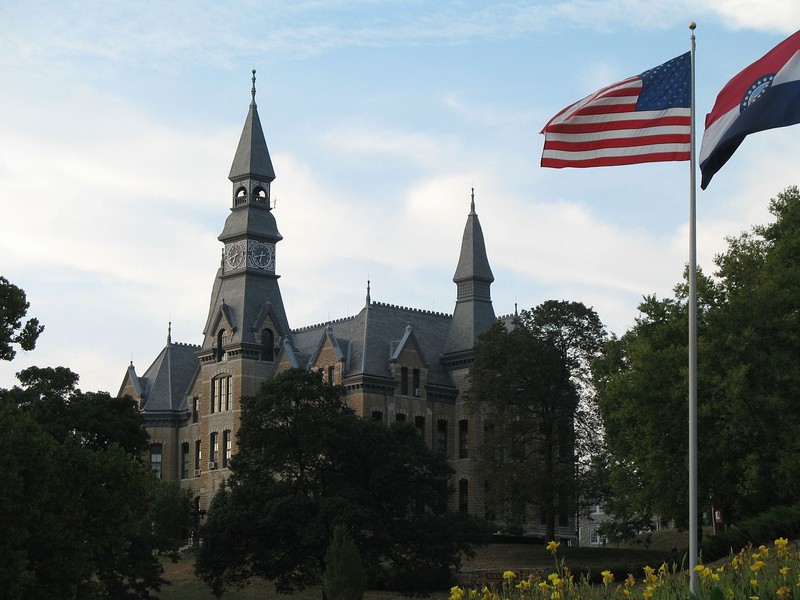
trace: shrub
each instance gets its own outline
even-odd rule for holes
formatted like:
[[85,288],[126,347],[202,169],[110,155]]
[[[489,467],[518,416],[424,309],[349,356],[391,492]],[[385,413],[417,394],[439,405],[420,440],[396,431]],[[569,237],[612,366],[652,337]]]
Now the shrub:
[[357,547],[348,533],[345,525],[337,525],[334,530],[333,538],[325,556],[325,571],[323,575],[323,590],[328,600],[362,600],[366,589],[366,576]]

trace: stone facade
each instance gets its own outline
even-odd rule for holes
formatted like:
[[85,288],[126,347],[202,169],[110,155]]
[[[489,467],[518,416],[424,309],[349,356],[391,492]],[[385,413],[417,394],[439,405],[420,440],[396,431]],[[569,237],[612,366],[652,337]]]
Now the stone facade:
[[[281,240],[268,193],[275,176],[256,107],[254,77],[252,101],[229,176],[232,186],[231,209],[218,240],[223,244],[223,258],[214,279],[203,341],[199,346],[173,343],[169,334],[166,347],[141,377],[131,363],[118,393],[138,398],[151,439],[151,459],[163,478],[179,480],[193,493],[197,507],[204,510],[228,473],[227,461],[236,450],[236,434],[240,420],[240,397],[255,394],[261,383],[280,371],[294,367],[321,371],[327,381],[344,386],[348,405],[362,418],[380,419],[388,424],[404,420],[415,425],[430,447],[446,453],[454,471],[450,508],[484,516],[484,483],[474,456],[483,434],[483,423],[467,414],[462,400],[476,339],[497,320],[490,297],[492,276],[473,196],[455,274],[456,300],[453,315],[372,302],[368,284],[364,307],[355,316],[291,330],[275,273],[276,246]],[[574,537],[574,522],[558,530],[561,537]],[[528,528],[528,533],[541,533],[537,523]]]

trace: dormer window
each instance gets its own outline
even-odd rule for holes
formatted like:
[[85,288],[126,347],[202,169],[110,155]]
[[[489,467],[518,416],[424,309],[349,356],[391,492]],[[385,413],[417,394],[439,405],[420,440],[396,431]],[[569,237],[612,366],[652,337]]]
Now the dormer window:
[[266,328],[261,331],[262,360],[268,362],[274,362],[274,334],[270,329]]
[[216,354],[215,356],[216,362],[221,362],[225,355],[224,347],[227,341],[227,337],[225,329],[220,329],[217,335],[217,341]]

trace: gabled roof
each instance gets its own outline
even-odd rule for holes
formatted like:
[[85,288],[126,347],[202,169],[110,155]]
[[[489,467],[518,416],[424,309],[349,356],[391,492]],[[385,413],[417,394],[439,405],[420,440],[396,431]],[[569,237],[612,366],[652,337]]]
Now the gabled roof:
[[428,384],[454,387],[453,382],[441,363],[440,358],[444,351],[444,344],[452,319],[451,315],[430,311],[407,308],[372,301],[355,316],[293,331],[295,352],[315,356],[322,339],[327,336],[334,337],[341,349],[345,340],[349,345],[349,368],[343,376],[368,376],[392,378],[391,361],[398,345],[398,340],[414,339],[422,359],[428,363]]

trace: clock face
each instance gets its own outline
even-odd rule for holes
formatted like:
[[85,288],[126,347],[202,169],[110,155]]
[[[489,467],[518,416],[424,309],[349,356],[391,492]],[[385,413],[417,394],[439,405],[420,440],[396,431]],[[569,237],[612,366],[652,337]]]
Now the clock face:
[[226,248],[226,263],[229,269],[235,269],[243,265],[245,256],[244,247],[241,242],[237,242],[230,245]]
[[262,242],[253,242],[250,251],[250,263],[256,268],[270,271],[274,271],[275,267],[275,249],[274,244]]

